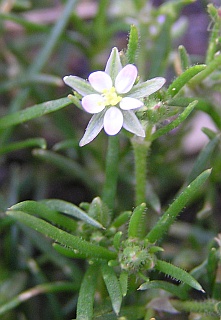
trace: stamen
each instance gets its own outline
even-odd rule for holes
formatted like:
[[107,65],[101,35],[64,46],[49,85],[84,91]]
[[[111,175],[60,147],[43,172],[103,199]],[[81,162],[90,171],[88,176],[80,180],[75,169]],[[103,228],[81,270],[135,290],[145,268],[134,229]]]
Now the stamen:
[[102,95],[103,96],[105,100],[104,102],[106,106],[114,106],[118,104],[122,99],[122,97],[118,96],[116,92],[116,90],[113,86],[111,89],[104,89]]

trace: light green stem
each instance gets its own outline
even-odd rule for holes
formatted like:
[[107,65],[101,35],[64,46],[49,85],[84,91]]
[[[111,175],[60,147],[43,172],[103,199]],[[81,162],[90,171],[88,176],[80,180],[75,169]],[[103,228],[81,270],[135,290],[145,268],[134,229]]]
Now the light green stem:
[[147,161],[148,153],[151,143],[150,139],[151,129],[153,127],[151,127],[147,129],[145,141],[140,139],[141,138],[135,137],[132,139],[132,143],[134,151],[135,163],[135,181],[136,179],[135,186],[135,202],[136,206],[146,202],[146,185],[147,165]]
[[218,301],[212,300],[196,301],[184,301],[174,300],[170,300],[171,304],[178,310],[182,311],[199,313],[208,315],[209,314],[213,315],[215,318],[215,316],[219,316],[220,318],[221,312],[221,303]]
[[193,87],[199,84],[206,78],[214,71],[218,69],[221,63],[221,54],[219,54],[208,64],[206,68],[194,77],[190,82],[190,86]]
[[103,200],[110,210],[113,210],[115,202],[117,187],[118,172],[119,150],[119,135],[114,135],[116,136],[109,136],[108,147],[106,159],[106,165],[105,180],[103,190],[102,200]]

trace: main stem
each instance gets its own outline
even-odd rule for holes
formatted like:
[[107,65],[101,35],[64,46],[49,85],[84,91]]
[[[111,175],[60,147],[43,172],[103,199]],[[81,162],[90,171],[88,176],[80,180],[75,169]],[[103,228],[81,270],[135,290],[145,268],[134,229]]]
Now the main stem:
[[140,205],[141,203],[146,202],[146,187],[147,165],[147,161],[148,153],[151,143],[150,138],[152,127],[148,128],[147,129],[146,134],[146,138],[143,140],[137,137],[132,138],[132,143],[134,151],[135,163],[135,201],[136,205]]
[[119,135],[114,135],[116,136],[109,136],[108,145],[108,147],[106,159],[106,166],[105,179],[102,198],[104,202],[108,207],[111,211],[112,209],[113,211],[115,202],[117,187],[118,172],[119,152]]

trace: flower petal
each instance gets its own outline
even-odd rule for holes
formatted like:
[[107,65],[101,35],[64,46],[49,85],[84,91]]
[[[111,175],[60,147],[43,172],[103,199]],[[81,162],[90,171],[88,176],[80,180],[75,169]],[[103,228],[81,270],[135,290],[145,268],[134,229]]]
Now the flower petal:
[[116,47],[112,49],[110,56],[106,64],[105,72],[110,75],[111,79],[114,81],[116,77],[122,68],[122,65],[120,60],[120,56],[117,48]]
[[127,110],[129,111],[122,111],[124,120],[123,125],[124,128],[128,131],[133,133],[138,136],[145,137],[145,132],[141,124],[136,116],[133,111]]
[[120,71],[116,78],[115,83],[115,87],[117,92],[120,93],[126,93],[130,91],[137,77],[137,69],[134,65],[130,64],[128,64]]
[[92,87],[89,82],[85,80],[80,78],[80,77],[69,75],[71,76],[66,76],[63,78],[64,82],[68,85],[73,89],[83,96],[90,94],[96,93],[96,92]]
[[105,132],[109,135],[114,135],[118,133],[121,129],[123,124],[123,117],[122,113],[119,109],[115,107],[110,107],[106,112],[104,118],[104,128]]
[[128,94],[129,97],[138,98],[138,99],[141,98],[146,97],[157,91],[163,86],[166,81],[165,78],[161,77],[157,77],[152,79],[146,81],[146,82],[135,85]]
[[91,94],[82,98],[82,105],[84,109],[88,112],[93,114],[94,113],[98,113],[102,111],[105,107],[104,99],[101,95],[97,94]]
[[89,81],[91,85],[97,92],[101,92],[105,89],[110,89],[112,86],[112,82],[111,78],[108,74],[103,71],[98,71],[91,73],[88,78]]
[[126,110],[136,109],[141,107],[143,106],[143,102],[137,99],[128,97],[124,97],[120,102],[120,104],[119,104],[121,109]]
[[80,141],[79,144],[81,147],[89,143],[99,134],[103,127],[103,122],[105,111],[104,109],[103,111],[97,114],[93,115],[90,121],[89,122],[84,135]]

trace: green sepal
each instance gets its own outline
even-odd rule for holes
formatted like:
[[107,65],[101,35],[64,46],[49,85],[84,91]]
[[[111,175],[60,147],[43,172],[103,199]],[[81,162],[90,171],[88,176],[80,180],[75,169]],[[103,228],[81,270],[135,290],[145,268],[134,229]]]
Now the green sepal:
[[136,85],[127,93],[127,97],[136,98],[138,99],[146,97],[150,95],[158,90],[164,85],[165,81],[165,79],[161,77],[158,77],[151,79],[141,83],[139,83]]
[[103,128],[104,115],[106,111],[105,108],[104,110],[98,113],[93,115],[88,124],[84,135],[80,141],[79,144],[81,147],[89,143],[95,139],[95,138],[100,132]]
[[79,77],[71,75],[67,76],[66,76],[63,78],[64,82],[81,95],[84,96],[91,94],[93,94],[97,93],[92,87],[90,83],[87,81]]
[[111,300],[112,305],[114,312],[118,315],[120,311],[122,300],[122,294],[120,285],[117,277],[115,272],[113,268],[108,266],[106,263],[103,263],[101,267],[102,273],[103,278],[108,292]]
[[174,97],[189,81],[197,74],[206,68],[206,65],[196,65],[191,67],[185,71],[178,77],[175,79],[169,87],[167,91],[168,98],[169,97]]
[[181,281],[195,289],[200,291],[205,292],[200,284],[188,273],[184,270],[167,262],[161,260],[157,260],[155,264],[155,269],[166,274],[179,281]]
[[105,72],[109,74],[114,84],[116,77],[122,68],[121,60],[120,59],[120,55],[117,48],[116,47],[112,49],[110,56],[106,64]]

